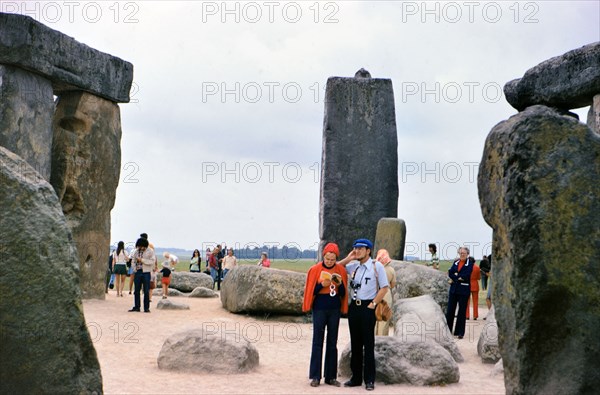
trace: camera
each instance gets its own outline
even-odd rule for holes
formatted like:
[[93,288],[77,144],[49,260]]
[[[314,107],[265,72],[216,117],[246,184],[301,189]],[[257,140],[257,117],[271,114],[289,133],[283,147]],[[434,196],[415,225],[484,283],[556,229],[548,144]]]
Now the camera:
[[350,284],[351,288],[355,290],[357,290],[361,288],[361,284],[360,283],[356,283],[353,279]]

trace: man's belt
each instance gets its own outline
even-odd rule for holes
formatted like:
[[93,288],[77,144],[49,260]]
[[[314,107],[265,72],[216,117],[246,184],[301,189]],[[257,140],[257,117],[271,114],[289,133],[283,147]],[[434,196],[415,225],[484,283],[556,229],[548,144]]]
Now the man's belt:
[[368,300],[354,299],[356,300],[352,300],[352,303],[356,305],[357,306],[361,306],[364,302],[367,305],[371,303],[372,301],[372,299]]

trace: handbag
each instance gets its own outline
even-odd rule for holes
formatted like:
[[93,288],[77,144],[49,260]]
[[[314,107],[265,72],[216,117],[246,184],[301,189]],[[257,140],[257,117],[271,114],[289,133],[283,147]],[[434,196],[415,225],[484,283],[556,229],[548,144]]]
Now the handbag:
[[[392,316],[392,310],[388,303],[384,300],[381,300],[376,306],[375,311],[375,316],[377,321],[389,321]],[[379,291],[380,287],[379,286],[377,270],[374,263],[374,270],[377,284],[377,288]]]

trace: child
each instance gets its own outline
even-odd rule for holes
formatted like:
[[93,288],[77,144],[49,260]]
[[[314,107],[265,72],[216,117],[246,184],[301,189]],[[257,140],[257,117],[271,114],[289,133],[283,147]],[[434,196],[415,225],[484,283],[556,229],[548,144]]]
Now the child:
[[170,266],[168,261],[166,261],[162,263],[163,269],[159,272],[162,274],[162,278],[161,282],[162,284],[163,294],[162,299],[166,299],[168,294],[168,290],[171,279],[171,273]]

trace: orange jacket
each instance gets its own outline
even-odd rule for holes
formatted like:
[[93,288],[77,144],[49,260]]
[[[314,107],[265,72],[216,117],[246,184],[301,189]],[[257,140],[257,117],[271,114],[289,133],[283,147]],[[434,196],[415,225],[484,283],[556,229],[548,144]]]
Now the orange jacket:
[[[314,291],[316,285],[319,281],[321,272],[326,271],[332,273],[337,273],[341,275],[342,279],[342,285],[347,291],[347,273],[344,267],[336,263],[333,268],[329,269],[325,268],[322,262],[319,262],[311,267],[308,272],[307,275],[304,292],[303,306],[302,308],[303,312],[309,312],[312,308],[313,303],[315,298]],[[345,292],[344,296],[341,301],[341,312],[345,314],[348,310],[348,292]]]
[[479,291],[479,285],[478,280],[482,279],[481,278],[481,274],[480,267],[476,265],[473,265],[473,268],[470,279],[470,286],[471,292]]

